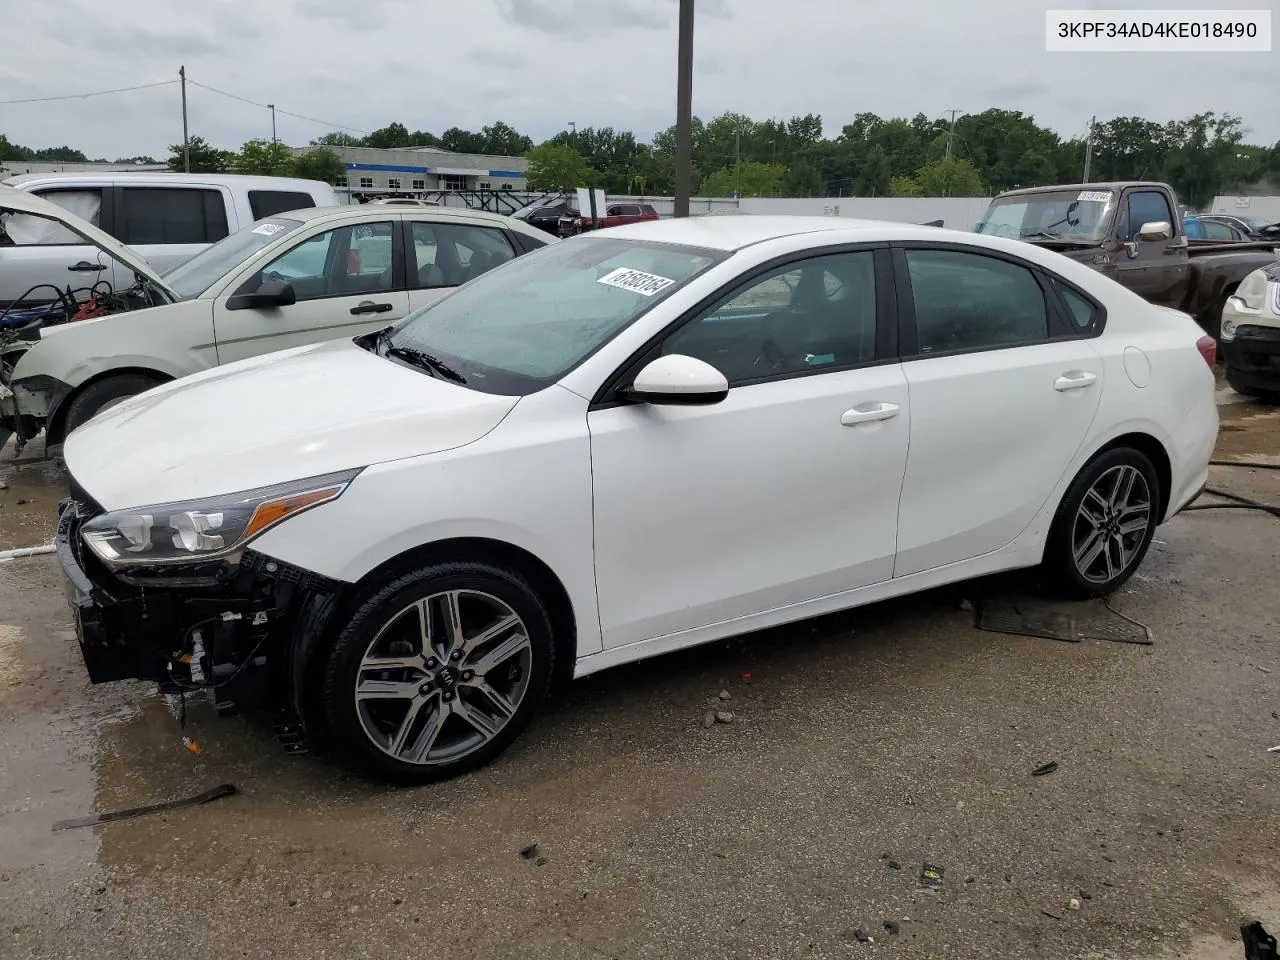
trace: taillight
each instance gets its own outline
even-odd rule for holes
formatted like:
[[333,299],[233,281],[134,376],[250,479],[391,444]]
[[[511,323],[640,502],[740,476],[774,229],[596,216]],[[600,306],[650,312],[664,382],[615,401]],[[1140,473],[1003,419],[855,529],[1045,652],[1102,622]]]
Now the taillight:
[[1198,350],[1212,372],[1215,368],[1216,356],[1216,341],[1212,336],[1205,335],[1198,339],[1196,346]]

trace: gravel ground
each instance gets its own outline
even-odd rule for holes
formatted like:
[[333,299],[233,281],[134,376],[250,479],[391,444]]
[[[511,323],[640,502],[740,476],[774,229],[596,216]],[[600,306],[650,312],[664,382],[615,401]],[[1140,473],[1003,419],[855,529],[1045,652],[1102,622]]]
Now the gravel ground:
[[[217,720],[193,705],[184,731],[204,748],[199,756],[184,748],[172,706],[141,683],[89,687],[79,661],[55,563],[49,556],[0,564],[0,958],[300,957],[823,958],[877,955],[911,958],[1240,958],[1239,922],[1255,918],[1280,929],[1280,754],[1280,650],[1277,646],[1277,520],[1246,511],[1189,512],[1162,528],[1141,574],[1112,602],[1152,628],[1155,644],[1067,643],[980,632],[960,602],[972,589],[937,591],[617,669],[580,682],[495,765],[437,787],[393,791],[352,778],[314,755],[284,756],[263,719]],[[0,547],[47,543],[64,481],[35,447],[0,468]],[[1223,393],[1221,455],[1280,462],[1280,414]],[[52,832],[55,820],[186,796],[231,781],[241,794],[201,807],[88,829]],[[1224,467],[1212,479],[1224,489],[1280,504],[1280,474]],[[920,889],[923,864],[944,868],[939,889]],[[731,711],[732,722],[704,724],[708,711]],[[1033,778],[1032,769],[1052,760],[1057,771]]]

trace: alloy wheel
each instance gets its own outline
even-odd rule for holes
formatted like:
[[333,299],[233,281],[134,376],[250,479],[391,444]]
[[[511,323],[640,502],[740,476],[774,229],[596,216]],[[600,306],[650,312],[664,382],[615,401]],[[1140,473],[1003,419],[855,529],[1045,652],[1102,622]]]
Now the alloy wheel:
[[1114,580],[1129,568],[1141,550],[1153,518],[1153,506],[1150,488],[1142,471],[1132,465],[1119,465],[1104,471],[1093,483],[1083,497],[1073,524],[1071,544],[1074,563],[1080,576],[1091,583],[1104,584]]
[[533,649],[526,625],[510,606],[491,594],[470,590],[450,590],[429,595],[400,610],[383,625],[367,649],[358,667],[354,695],[360,725],[370,741],[386,754],[405,763],[427,766],[456,761],[491,741],[516,714],[529,688]]

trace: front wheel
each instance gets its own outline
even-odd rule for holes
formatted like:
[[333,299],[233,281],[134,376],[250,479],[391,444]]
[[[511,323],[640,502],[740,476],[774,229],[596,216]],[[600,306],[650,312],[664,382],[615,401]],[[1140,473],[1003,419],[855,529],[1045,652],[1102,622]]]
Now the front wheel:
[[125,400],[158,386],[160,381],[154,378],[138,374],[124,374],[116,376],[110,376],[91,384],[74,397],[68,408],[64,424],[63,435],[68,436],[77,428],[98,414]]
[[549,615],[532,587],[520,575],[487,563],[432,563],[405,574],[377,589],[362,603],[330,653],[322,679],[321,702],[327,724],[343,757],[386,779],[419,783],[448,778],[484,765],[503,751],[517,736],[545,696],[553,671],[554,647]]
[[1149,457],[1133,448],[1115,448],[1100,455],[1085,466],[1067,490],[1050,531],[1042,567],[1047,586],[1057,594],[1080,599],[1103,596],[1115,591],[1132,576],[1147,552],[1160,517],[1161,506],[1158,479]]

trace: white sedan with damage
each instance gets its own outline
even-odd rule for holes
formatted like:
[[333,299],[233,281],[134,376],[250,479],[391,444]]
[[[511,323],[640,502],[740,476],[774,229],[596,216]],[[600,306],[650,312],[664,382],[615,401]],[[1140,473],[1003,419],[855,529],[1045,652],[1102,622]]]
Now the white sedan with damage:
[[284,713],[290,737],[318,736],[376,775],[415,782],[457,774],[492,759],[518,736],[553,682],[682,648],[1003,570],[1038,566],[1051,589],[1084,598],[1112,592],[1138,569],[1157,529],[1202,491],[1217,432],[1212,343],[1187,315],[1153,306],[1085,265],[1017,241],[886,222],[734,216],[648,222],[575,237],[508,263],[382,332],[279,353],[186,378],[120,404],[71,435],[64,452],[74,491],[61,516],[57,543],[91,680],[154,678],[182,690],[206,690],[224,710],[264,704]]

